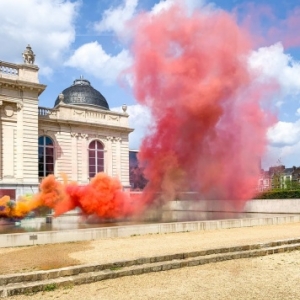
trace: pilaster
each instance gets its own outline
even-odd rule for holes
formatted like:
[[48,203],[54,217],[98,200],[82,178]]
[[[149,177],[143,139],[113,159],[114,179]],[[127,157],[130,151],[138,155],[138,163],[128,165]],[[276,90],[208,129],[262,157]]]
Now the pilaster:
[[119,137],[115,137],[114,140],[116,144],[116,151],[115,155],[116,163],[116,175],[121,181],[121,140],[123,140]]
[[72,147],[71,151],[72,163],[72,180],[78,181],[78,155],[77,148],[78,138],[79,134],[74,132],[71,132],[71,143]]
[[16,153],[16,159],[17,165],[16,174],[16,178],[18,182],[23,182],[23,176],[24,178],[23,169],[23,133],[24,129],[23,118],[23,104],[20,100],[17,105],[17,123],[16,142],[17,146]]
[[106,148],[107,148],[105,153],[106,155],[105,159],[106,167],[106,171],[109,176],[113,176],[113,167],[112,162],[113,158],[112,149],[112,145],[113,137],[109,136],[107,136]]
[[87,183],[89,182],[89,178],[88,161],[88,134],[81,134],[82,140],[82,183]]

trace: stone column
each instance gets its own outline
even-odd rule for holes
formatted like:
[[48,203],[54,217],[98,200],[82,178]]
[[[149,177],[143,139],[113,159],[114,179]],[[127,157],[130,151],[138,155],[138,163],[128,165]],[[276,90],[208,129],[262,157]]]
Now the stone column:
[[115,137],[114,140],[115,138],[116,146],[116,175],[121,181],[121,140],[123,140],[119,137]]
[[77,146],[78,134],[79,133],[71,132],[71,148],[72,146],[71,152],[72,166],[71,164],[72,174],[72,180],[78,181],[78,159]]
[[105,171],[109,176],[113,176],[112,165],[113,154],[112,153],[112,145],[113,137],[109,136],[107,136],[106,149],[107,147],[105,154],[106,154],[105,161]]
[[[1,111],[1,107],[3,103],[0,99],[0,180],[2,179],[3,173],[3,169],[2,171],[3,165],[3,157],[2,159],[3,147],[2,132],[2,128]],[[1,83],[0,85],[0,93],[1,91]]]
[[[16,140],[17,144],[16,154],[17,158],[16,159],[17,163],[16,178],[18,182],[23,182],[23,130],[24,126],[23,121],[23,103],[18,101],[17,106],[17,138],[16,136],[17,142]],[[38,142],[37,140],[36,143]]]
[[[2,179],[3,173],[3,162],[2,158],[3,148],[3,141],[2,128],[1,111],[1,107],[3,104],[3,103],[0,99],[0,180]],[[0,93],[1,91],[1,83],[0,85]]]
[[82,140],[82,183],[84,183],[85,184],[89,182],[89,175],[88,152],[88,134],[81,134]]
[[15,181],[16,173],[15,174],[16,168],[16,147],[18,146],[17,141],[17,130],[16,132],[17,127],[16,120],[14,114],[15,109],[13,104],[8,104],[3,106],[2,110],[3,116],[7,119],[5,120],[2,119],[2,138],[1,142],[2,146],[2,157],[3,179],[7,182],[11,182]]

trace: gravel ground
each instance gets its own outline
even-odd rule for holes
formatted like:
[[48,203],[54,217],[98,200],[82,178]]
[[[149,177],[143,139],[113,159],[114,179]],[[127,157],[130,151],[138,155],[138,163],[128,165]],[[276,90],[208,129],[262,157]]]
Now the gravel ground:
[[140,236],[135,236],[124,238],[113,238],[109,239],[92,241],[89,245],[89,249],[82,251],[77,251],[70,254],[71,258],[78,260],[83,263],[88,263],[97,262],[102,263],[132,259],[143,257],[171,254],[223,247],[227,247],[246,244],[300,237],[300,223],[279,225],[240,228],[206,231],[164,234],[159,234]]
[[71,300],[94,299],[112,300],[147,299],[155,299],[168,300],[172,299],[193,300],[246,299],[270,299],[279,300],[300,299],[300,251],[290,252],[292,253],[276,254],[271,256],[248,259],[244,259],[222,262],[194,267],[190,267],[168,271],[121,278],[84,285],[55,290],[56,291],[38,293],[30,296],[15,296],[8,299],[14,300],[61,299]]
[[70,266],[77,265],[82,262],[71,257],[70,258],[70,253],[78,251],[84,251],[90,249],[89,243],[81,242],[75,243],[53,244],[50,245],[34,246],[10,248],[0,248],[0,274],[14,273],[27,272],[38,270],[46,270],[65,267]]
[[[8,298],[12,300],[31,299],[119,299],[252,299],[300,299],[300,251],[290,253],[276,254],[270,256],[221,262],[212,264],[128,277],[61,289],[49,292],[38,293],[30,296],[23,295]],[[224,247],[300,237],[300,223],[291,224],[233,229],[156,235],[136,236],[125,238],[106,239],[83,243],[58,244],[52,256],[58,259],[60,255],[60,246],[65,256],[69,248],[68,259],[82,263],[109,262],[163,254],[167,254],[213,248]],[[1,266],[5,265],[5,256],[15,253],[21,261],[23,248],[11,249],[0,249],[2,262]],[[40,253],[53,245],[26,247],[27,256],[31,249],[31,257],[39,258],[35,255],[38,248]],[[84,248],[80,252],[80,246]]]

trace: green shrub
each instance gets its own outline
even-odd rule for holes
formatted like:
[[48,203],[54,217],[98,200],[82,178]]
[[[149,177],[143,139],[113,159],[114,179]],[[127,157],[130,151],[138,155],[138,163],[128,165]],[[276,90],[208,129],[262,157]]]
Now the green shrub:
[[300,189],[289,190],[287,189],[276,189],[272,190],[257,194],[254,198],[255,199],[295,199],[300,198]]
[[47,292],[51,291],[54,291],[57,287],[55,283],[51,283],[53,284],[49,284],[44,287],[44,291],[49,291]]

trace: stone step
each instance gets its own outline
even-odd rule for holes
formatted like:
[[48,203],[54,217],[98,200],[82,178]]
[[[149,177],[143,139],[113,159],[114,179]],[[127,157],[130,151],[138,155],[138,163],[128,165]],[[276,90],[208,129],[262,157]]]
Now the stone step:
[[36,281],[59,278],[59,277],[72,276],[77,275],[82,273],[93,272],[108,269],[122,268],[134,265],[167,261],[178,259],[182,259],[194,257],[198,257],[221,253],[225,253],[238,252],[257,249],[266,248],[291,244],[296,244],[300,243],[300,238],[298,239],[293,239],[283,240],[265,243],[254,244],[230,247],[196,251],[183,253],[171,254],[167,255],[143,258],[132,260],[101,264],[88,264],[44,271],[36,271],[25,273],[10,274],[4,275],[0,275],[0,287],[12,283]]
[[[83,284],[125,276],[137,275],[145,273],[163,271],[190,266],[195,266],[210,263],[242,258],[248,258],[286,252],[296,250],[300,250],[300,239],[289,240],[267,243],[215,249],[153,257],[101,265],[88,265],[45,271],[32,272],[25,274],[20,274],[2,275],[2,282],[0,286],[0,297],[6,297],[19,294],[28,294],[43,291],[51,290],[59,287]],[[38,276],[41,273],[46,276]],[[7,281],[3,280],[6,275]]]

